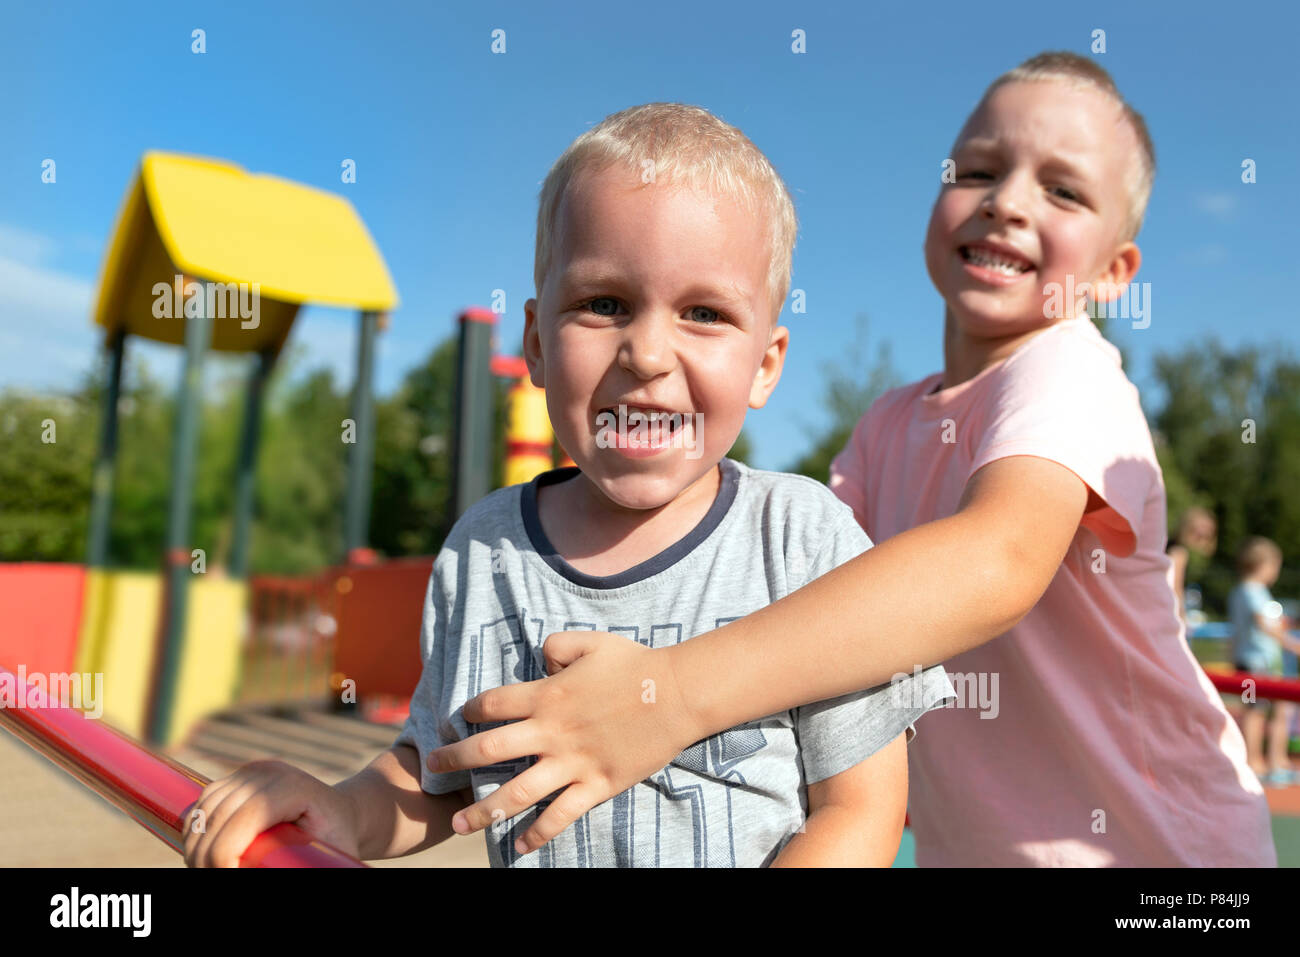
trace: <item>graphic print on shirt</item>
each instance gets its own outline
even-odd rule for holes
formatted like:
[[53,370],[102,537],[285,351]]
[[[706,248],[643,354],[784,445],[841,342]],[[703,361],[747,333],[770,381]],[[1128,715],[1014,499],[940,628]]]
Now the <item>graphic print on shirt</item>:
[[[650,787],[635,786],[611,799],[608,811],[614,839],[608,849],[594,847],[591,837],[594,810],[572,823],[564,833],[572,845],[571,852],[559,838],[536,851],[539,866],[632,867],[635,857],[637,824],[654,824],[654,867],[736,866],[732,812],[732,787],[747,784],[738,766],[768,744],[761,728],[749,726],[722,732],[694,744],[646,782]],[[635,625],[600,625],[594,622],[565,621],[560,629],[544,629],[543,618],[528,618],[524,609],[482,625],[470,642],[470,698],[497,685],[537,680],[545,675],[542,638],[554,631],[599,630],[621,635],[653,649],[681,642],[684,626],[677,621],[654,625],[647,630]],[[512,866],[519,857],[512,844],[551,803],[546,799],[505,826],[494,825],[488,830],[498,858],[505,866]],[[660,832],[662,817],[675,802],[682,802],[691,812],[692,842],[664,849]],[[478,784],[502,784],[526,770],[537,760],[530,756],[472,771]],[[469,726],[470,734],[498,726],[501,722]],[[708,786],[702,777],[723,784],[723,794]],[[717,618],[714,629],[737,619]],[[557,854],[570,859],[557,862]]]

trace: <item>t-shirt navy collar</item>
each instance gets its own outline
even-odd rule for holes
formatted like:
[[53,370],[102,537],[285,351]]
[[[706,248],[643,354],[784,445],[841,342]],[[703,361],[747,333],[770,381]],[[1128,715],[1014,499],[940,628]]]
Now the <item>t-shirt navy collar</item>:
[[560,555],[543,530],[537,508],[538,488],[565,481],[580,473],[576,466],[554,469],[540,474],[521,489],[521,509],[524,526],[532,546],[540,557],[558,574],[577,585],[595,589],[614,589],[637,583],[663,572],[685,557],[711,534],[726,515],[735,499],[740,471],[732,460],[723,457],[719,463],[721,471],[719,490],[707,513],[686,536],[651,558],[622,572],[608,576],[593,576],[580,571],[572,566]]

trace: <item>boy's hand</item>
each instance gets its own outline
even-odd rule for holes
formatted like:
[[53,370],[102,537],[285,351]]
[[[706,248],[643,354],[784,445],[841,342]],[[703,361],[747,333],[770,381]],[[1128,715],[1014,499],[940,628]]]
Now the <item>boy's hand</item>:
[[311,835],[357,858],[358,852],[356,809],[350,798],[303,771],[275,759],[248,763],[232,774],[209,784],[186,817],[186,835],[182,852],[188,867],[237,867],[245,850],[259,834],[281,822],[293,822]]
[[[483,732],[432,752],[428,767],[437,772],[480,766],[536,754],[541,760],[484,799],[458,812],[452,825],[460,834],[477,831],[493,823],[494,816],[514,817],[560,789],[564,789],[515,845],[521,854],[540,848],[591,808],[625,790],[628,785],[657,772],[702,736],[679,692],[664,649],[652,650],[623,636],[587,631],[550,634],[543,647],[549,676],[543,680],[492,688],[464,705],[464,720],[472,723],[523,720]],[[618,755],[619,767],[606,766],[595,756],[604,752]],[[628,740],[639,744],[630,750],[620,745]]]

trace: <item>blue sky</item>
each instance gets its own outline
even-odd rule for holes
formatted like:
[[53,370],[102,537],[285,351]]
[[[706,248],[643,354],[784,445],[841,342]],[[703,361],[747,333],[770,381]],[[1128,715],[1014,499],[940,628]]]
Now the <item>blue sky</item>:
[[[1088,53],[1093,29],[1105,29],[1107,51],[1097,57],[1149,122],[1160,166],[1141,242],[1145,259],[1139,279],[1151,283],[1151,326],[1119,331],[1133,379],[1151,400],[1150,359],[1159,351],[1209,341],[1293,344],[1300,139],[1295,120],[1300,84],[1292,49],[1299,19],[1294,6],[1181,4],[1176,17],[1148,4],[900,4],[847,11],[844,4],[375,3],[78,3],[10,5],[0,21],[0,58],[6,74],[0,159],[0,388],[71,389],[93,361],[97,337],[89,317],[105,245],[123,194],[145,149],[206,154],[345,194],[355,204],[387,259],[403,301],[378,349],[377,389],[384,394],[453,327],[458,310],[507,292],[498,348],[516,351],[532,277],[537,190],[551,163],[574,137],[616,109],[658,99],[702,104],[746,132],[786,178],[801,215],[792,286],[806,290],[808,313],[782,316],[793,334],[785,374],[770,404],[747,423],[760,467],[784,468],[806,448],[808,427],[819,424],[824,362],[842,358],[861,312],[869,317],[870,343],[888,342],[899,371],[910,380],[939,369],[942,308],[924,270],[920,247],[944,156],[962,120],[993,76],[1046,48]],[[328,365],[350,383],[355,321],[343,311],[307,309],[292,336],[307,366]],[[138,345],[134,351],[171,382],[175,351]],[[339,182],[344,157],[357,161],[357,183]],[[57,183],[39,180],[44,158],[57,160]],[[791,53],[791,30],[806,31],[807,53]],[[206,30],[206,54],[189,51],[194,28]],[[491,32],[506,30],[506,54],[491,53]],[[1257,183],[1240,182],[1245,157],[1257,163]]]

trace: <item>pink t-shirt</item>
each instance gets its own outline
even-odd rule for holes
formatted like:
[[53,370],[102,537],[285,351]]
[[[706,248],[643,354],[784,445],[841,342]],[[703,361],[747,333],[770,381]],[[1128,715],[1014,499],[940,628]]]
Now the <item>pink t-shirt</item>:
[[919,866],[1276,866],[1268,808],[1260,785],[1248,766],[1243,738],[1186,643],[1176,608],[1166,544],[1166,500],[1162,478],[1136,389],[1123,374],[1118,352],[1087,318],[1059,322],[1033,337],[1007,358],[962,384],[933,394],[942,374],[888,392],[873,404],[832,466],[830,488],[853,509],[872,540],[878,543],[913,527],[954,514],[967,481],[981,467],[1004,456],[1031,455],[1058,462],[1079,476],[1106,504],[1084,517],[1061,567],[1035,608],[1009,632],[945,663],[958,694],[957,706],[931,711],[909,746],[910,808]]

